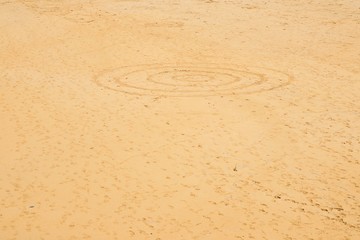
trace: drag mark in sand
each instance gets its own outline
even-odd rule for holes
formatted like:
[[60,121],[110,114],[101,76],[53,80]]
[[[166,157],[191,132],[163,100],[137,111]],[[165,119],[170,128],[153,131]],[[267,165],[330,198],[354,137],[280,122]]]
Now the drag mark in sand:
[[147,96],[186,97],[215,96],[257,93],[277,89],[289,85],[293,80],[292,76],[283,72],[266,68],[228,65],[208,64],[151,64],[145,65],[126,66],[104,71],[94,77],[93,81],[98,85],[107,89],[134,95]]

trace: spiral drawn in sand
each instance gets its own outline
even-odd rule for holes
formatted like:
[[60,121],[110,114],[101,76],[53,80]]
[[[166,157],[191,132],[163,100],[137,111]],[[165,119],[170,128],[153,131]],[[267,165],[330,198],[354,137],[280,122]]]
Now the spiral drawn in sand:
[[100,86],[112,90],[125,93],[144,96],[146,95],[155,96],[193,97],[198,96],[215,96],[256,93],[273,90],[288,85],[292,81],[292,77],[285,73],[275,70],[264,68],[227,65],[222,66],[215,64],[196,64],[192,65],[188,64],[184,65],[180,64],[153,64],[151,65],[145,65],[127,66],[102,72],[94,78],[94,82]]

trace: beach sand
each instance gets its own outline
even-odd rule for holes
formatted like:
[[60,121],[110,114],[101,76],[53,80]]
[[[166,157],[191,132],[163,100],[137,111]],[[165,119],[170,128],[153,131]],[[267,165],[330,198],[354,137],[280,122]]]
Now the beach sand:
[[61,0],[0,0],[0,239],[67,239],[205,239],[360,239],[360,3],[355,0],[297,0],[238,0],[172,0]]

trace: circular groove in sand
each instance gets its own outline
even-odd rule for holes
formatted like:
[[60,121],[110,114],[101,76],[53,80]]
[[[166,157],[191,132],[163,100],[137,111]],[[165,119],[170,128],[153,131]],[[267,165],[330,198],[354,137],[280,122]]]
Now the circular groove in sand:
[[229,65],[209,64],[152,64],[148,65],[144,65],[126,66],[104,71],[94,77],[94,82],[100,86],[114,91],[143,96],[195,97],[200,96],[214,96],[257,93],[271,90],[286,86],[291,83],[292,78],[289,74],[276,70],[265,68]]

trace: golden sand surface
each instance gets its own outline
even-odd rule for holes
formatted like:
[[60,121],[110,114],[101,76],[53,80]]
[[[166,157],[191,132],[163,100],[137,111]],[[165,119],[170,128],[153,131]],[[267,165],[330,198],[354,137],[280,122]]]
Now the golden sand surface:
[[0,239],[50,240],[55,239],[147,239],[152,240],[189,239],[360,239],[360,2],[356,0],[145,0],[0,0]]

